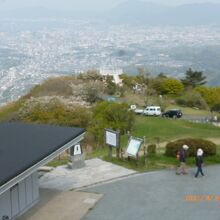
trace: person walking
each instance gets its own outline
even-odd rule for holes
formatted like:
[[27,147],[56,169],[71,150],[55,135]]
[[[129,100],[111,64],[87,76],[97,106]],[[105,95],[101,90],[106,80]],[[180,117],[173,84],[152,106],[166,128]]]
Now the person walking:
[[186,167],[186,153],[189,148],[187,145],[183,145],[179,153],[179,156],[180,166],[177,170],[176,174],[178,175],[183,174],[187,174]]
[[197,169],[197,173],[196,171],[195,178],[199,177],[198,176],[200,172],[203,177],[204,175],[202,168],[203,164],[203,151],[200,147],[197,151],[196,158],[195,158]]

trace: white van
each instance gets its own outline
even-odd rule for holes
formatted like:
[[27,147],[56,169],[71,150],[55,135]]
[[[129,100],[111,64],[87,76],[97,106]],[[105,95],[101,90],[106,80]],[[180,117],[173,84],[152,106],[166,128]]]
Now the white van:
[[144,109],[143,114],[149,116],[160,116],[161,114],[161,110],[160,106],[149,106]]

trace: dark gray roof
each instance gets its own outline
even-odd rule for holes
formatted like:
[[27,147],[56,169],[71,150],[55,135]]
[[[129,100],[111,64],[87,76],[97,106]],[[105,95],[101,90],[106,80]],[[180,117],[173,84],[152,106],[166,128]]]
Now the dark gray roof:
[[13,178],[20,174],[57,150],[67,143],[74,139],[85,132],[85,130],[81,128],[60,127],[56,126],[30,124],[14,123],[0,123],[0,186],[6,183]]

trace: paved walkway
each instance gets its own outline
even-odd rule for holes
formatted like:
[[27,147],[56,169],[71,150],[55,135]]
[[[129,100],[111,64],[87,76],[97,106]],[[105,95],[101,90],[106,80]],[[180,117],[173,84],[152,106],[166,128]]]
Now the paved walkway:
[[80,169],[74,170],[68,169],[67,166],[61,166],[46,174],[40,178],[40,187],[43,188],[55,189],[65,191],[73,189],[81,188],[98,183],[107,181],[121,177],[130,175],[136,173],[136,171],[131,170],[97,159],[85,160],[86,166]]
[[17,220],[80,220],[88,211],[94,207],[97,202],[102,196],[102,194],[83,192],[72,191],[71,189],[79,189],[84,187],[102,183],[108,181],[115,180],[136,173],[135,171],[123,168],[124,167],[117,166],[99,159],[86,160],[86,167],[76,170],[71,170],[64,166],[58,167],[52,171],[46,174],[40,178],[40,202]]
[[[84,220],[135,220],[159,220],[163,219],[168,220],[220,220],[220,166],[212,166],[204,168],[205,177],[194,178],[195,169],[191,170],[188,175],[184,175],[176,176],[174,170],[166,170],[142,174],[129,177],[122,180],[94,187],[86,190],[89,192],[93,192],[105,194],[103,197],[98,203],[95,208],[88,213]],[[190,201],[193,197],[194,201]]]
[[82,219],[84,215],[88,212],[88,210],[93,208],[97,202],[103,195],[100,194],[81,192],[70,191],[66,192],[56,191],[58,190],[40,189],[40,202],[30,210],[16,220],[78,220]]

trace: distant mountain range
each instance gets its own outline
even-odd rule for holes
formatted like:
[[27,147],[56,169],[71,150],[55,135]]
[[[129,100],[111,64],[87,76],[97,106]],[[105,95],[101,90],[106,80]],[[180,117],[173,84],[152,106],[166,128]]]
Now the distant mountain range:
[[194,25],[215,24],[220,24],[220,4],[205,3],[203,4],[190,4],[173,7],[163,6],[151,3],[144,2],[139,0],[134,1],[130,0],[126,2],[119,5],[111,11],[110,15],[112,19],[111,20],[116,22],[131,23],[141,23],[151,25]]
[[57,11],[44,8],[27,8],[19,9],[11,11],[2,11],[0,14],[0,18],[6,18],[4,17],[15,18],[23,18],[27,17],[36,18],[55,17],[53,16],[60,17],[83,18],[90,19],[99,19],[115,23],[143,24],[150,25],[197,25],[216,24],[220,24],[220,4],[209,3],[197,4],[190,4],[173,7],[144,2],[140,0],[129,0],[125,2],[120,4],[114,8],[107,11],[101,12],[92,12],[85,11],[81,12],[69,11]]

